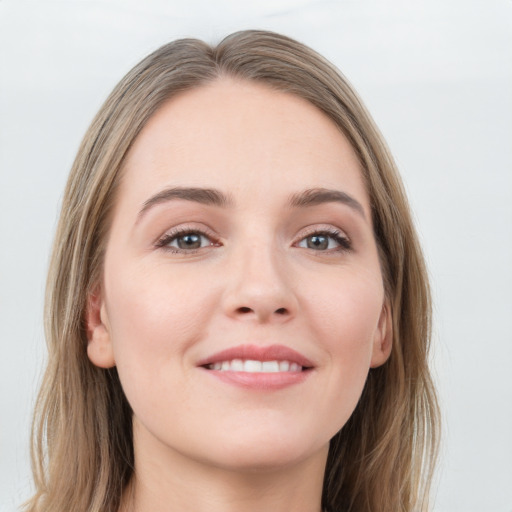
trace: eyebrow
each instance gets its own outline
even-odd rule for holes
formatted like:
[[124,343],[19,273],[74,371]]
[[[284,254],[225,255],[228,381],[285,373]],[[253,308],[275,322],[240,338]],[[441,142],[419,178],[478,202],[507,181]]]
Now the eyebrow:
[[348,194],[342,191],[332,189],[320,188],[314,188],[292,195],[290,199],[290,205],[293,207],[308,207],[333,202],[341,203],[351,208],[365,219],[366,217],[362,204]]
[[[197,187],[171,187],[163,190],[154,195],[144,202],[143,206],[138,215],[138,220],[153,206],[173,200],[178,199],[195,202],[206,205],[222,207],[227,207],[233,204],[232,198],[217,189]],[[332,202],[340,203],[350,207],[365,219],[366,218],[363,206],[354,198],[348,194],[342,191],[332,189],[320,188],[313,188],[292,195],[289,200],[289,205],[292,207],[304,208]]]
[[232,202],[230,198],[219,190],[207,188],[195,187],[173,187],[162,190],[144,202],[143,206],[138,215],[138,220],[151,208],[156,205],[176,199],[191,201],[207,205],[223,207],[229,206]]

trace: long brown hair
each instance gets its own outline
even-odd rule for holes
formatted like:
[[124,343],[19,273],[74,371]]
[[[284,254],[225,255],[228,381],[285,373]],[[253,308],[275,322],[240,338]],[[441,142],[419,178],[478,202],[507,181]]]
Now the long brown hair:
[[326,510],[349,512],[408,512],[427,509],[429,489],[438,443],[438,406],[427,362],[431,327],[431,308],[427,274],[405,194],[394,163],[379,132],[356,93],[339,71],[314,51],[287,37],[264,31],[246,31],[233,34],[214,47],[190,38],[169,43],[148,56],[121,80],[97,115],[84,138],[70,174],[65,193],[48,278],[46,304],[46,333],[49,353],[48,364],[37,403],[33,429],[32,458],[36,492],[25,508],[31,512],[117,512],[123,492],[133,473],[133,449],[130,407],[126,400],[115,368],[107,370],[94,366],[87,358],[84,312],[88,295],[100,278],[111,211],[125,156],[146,122],[164,102],[181,91],[195,88],[224,76],[257,82],[304,98],[330,117],[347,137],[359,158],[371,204],[375,237],[379,251],[386,293],[393,313],[393,349],[387,364],[371,370],[359,403],[349,421],[331,441],[324,481],[322,504]]

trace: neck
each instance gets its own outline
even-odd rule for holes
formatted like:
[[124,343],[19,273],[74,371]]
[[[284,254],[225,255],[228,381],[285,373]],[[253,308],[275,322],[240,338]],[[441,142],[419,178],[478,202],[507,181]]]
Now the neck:
[[176,510],[200,512],[254,512],[264,510],[275,512],[320,512],[323,479],[328,447],[322,448],[319,452],[304,460],[295,462],[279,468],[238,469],[218,467],[191,459],[171,450],[155,453],[148,449],[148,444],[144,443],[144,450],[139,453],[135,442],[135,470],[130,484],[124,494],[120,512],[141,512],[149,510],[153,512],[167,512]]

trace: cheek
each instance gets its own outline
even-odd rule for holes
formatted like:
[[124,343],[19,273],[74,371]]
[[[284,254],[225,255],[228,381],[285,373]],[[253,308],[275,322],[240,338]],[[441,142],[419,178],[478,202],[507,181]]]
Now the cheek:
[[185,400],[190,386],[190,373],[187,369],[187,361],[184,357],[188,349],[204,336],[205,323],[197,321],[198,313],[207,314],[208,302],[215,303],[208,297],[200,297],[195,286],[186,278],[178,280],[163,268],[122,268],[118,266],[115,272],[106,273],[105,287],[109,292],[107,299],[107,312],[116,365],[125,394],[136,416],[157,422],[166,422],[166,404],[172,409],[180,406],[175,402],[178,398],[169,395],[168,389],[181,389],[180,400]]
[[351,274],[337,280],[332,279],[309,301],[310,307],[310,317],[324,334],[326,341],[333,344],[330,348],[334,354],[339,350],[345,349],[350,352],[359,350],[369,346],[373,340],[378,324],[382,308],[384,297],[380,275],[370,276],[364,280],[357,275]]
[[210,304],[214,304],[214,299],[207,295],[199,293],[197,281],[191,281],[182,273],[179,279],[164,268],[154,268],[147,269],[143,267],[122,269],[118,268],[109,274],[111,278],[106,284],[106,288],[109,292],[107,299],[107,310],[117,366],[130,365],[136,366],[138,371],[154,371],[155,366],[148,364],[154,359],[161,366],[176,360],[175,355],[182,352],[202,334],[205,323],[197,322],[198,311],[207,316]]
[[308,315],[322,347],[327,353],[326,366],[330,368],[329,383],[331,388],[355,406],[363,387],[370,367],[375,340],[378,335],[378,328],[384,297],[380,274],[376,274],[365,279],[359,278],[356,273],[339,280],[339,285],[333,287],[331,281],[330,286],[326,286],[323,293],[311,298]]

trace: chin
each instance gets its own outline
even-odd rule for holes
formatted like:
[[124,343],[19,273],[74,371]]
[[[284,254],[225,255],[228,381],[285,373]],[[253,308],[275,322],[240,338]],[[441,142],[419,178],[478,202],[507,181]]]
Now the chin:
[[288,432],[284,434],[278,434],[274,431],[255,434],[251,436],[246,431],[242,437],[232,436],[215,444],[218,449],[210,450],[208,456],[211,464],[224,469],[240,472],[265,472],[295,465],[303,462],[310,458],[320,455],[327,456],[329,441],[313,443],[310,436],[308,439],[292,435]]

